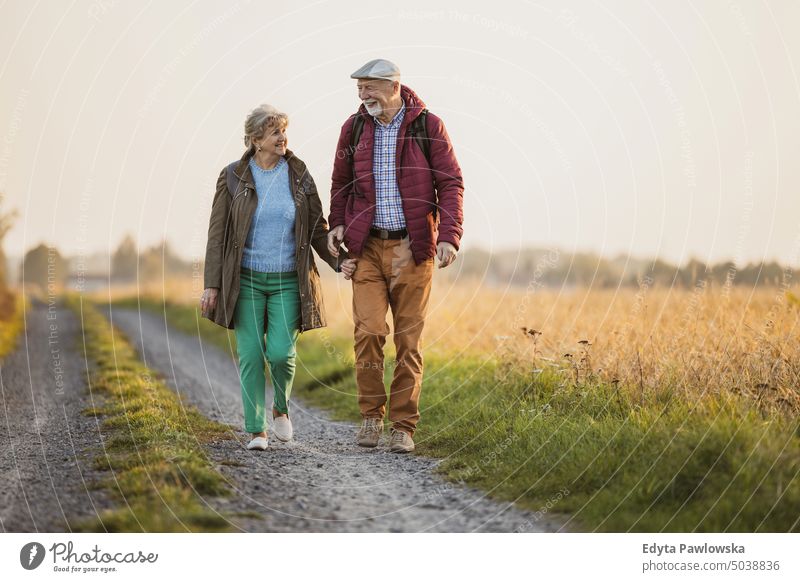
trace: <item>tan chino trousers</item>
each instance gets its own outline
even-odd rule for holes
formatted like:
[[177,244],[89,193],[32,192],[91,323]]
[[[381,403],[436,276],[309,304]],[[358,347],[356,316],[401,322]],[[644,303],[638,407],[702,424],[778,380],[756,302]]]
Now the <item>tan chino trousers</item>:
[[389,393],[389,419],[395,429],[406,431],[413,436],[419,417],[419,402],[423,369],[421,346],[422,333],[429,300],[434,266],[433,257],[417,266],[412,256],[409,238],[385,240],[370,236],[366,243],[353,277],[353,302],[356,375],[359,407],[363,418],[384,418],[387,399],[384,378],[384,347],[389,328],[386,320],[387,310],[391,307],[394,326],[394,341],[396,349],[396,363]]

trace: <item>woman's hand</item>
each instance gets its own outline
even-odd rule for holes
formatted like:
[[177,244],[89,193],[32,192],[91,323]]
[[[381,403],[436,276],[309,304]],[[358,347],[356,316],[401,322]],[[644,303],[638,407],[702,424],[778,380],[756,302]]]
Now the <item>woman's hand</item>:
[[200,301],[201,312],[203,316],[206,316],[215,309],[219,290],[216,288],[206,288],[204,291]]
[[340,225],[330,230],[327,235],[327,243],[329,252],[335,257],[339,257],[339,247],[343,240],[344,234],[344,226]]
[[353,258],[349,258],[344,260],[341,264],[340,268],[342,273],[344,273],[345,279],[350,280],[356,270],[357,266],[357,259]]

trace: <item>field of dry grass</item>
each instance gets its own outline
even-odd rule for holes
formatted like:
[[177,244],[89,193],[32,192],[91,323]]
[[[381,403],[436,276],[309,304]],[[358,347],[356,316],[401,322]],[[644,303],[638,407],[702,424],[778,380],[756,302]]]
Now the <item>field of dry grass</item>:
[[[532,367],[532,374],[548,366],[568,371],[571,381],[580,382],[596,378],[645,393],[670,385],[692,398],[708,393],[736,393],[785,410],[800,410],[800,302],[795,291],[779,288],[709,288],[700,286],[690,291],[678,288],[602,289],[488,289],[475,282],[435,286],[425,337],[428,351],[453,357],[491,354],[500,359]],[[328,287],[325,299],[339,306],[332,318],[332,330],[349,333],[353,322],[345,312],[351,296],[349,288],[341,285]]]
[[[613,289],[488,288],[477,281],[452,282],[438,276],[434,284],[424,339],[426,352],[439,358],[488,357],[530,369],[533,375],[548,367],[562,371],[566,381],[577,383],[598,379],[644,395],[667,386],[693,399],[708,394],[740,394],[764,406],[790,411],[800,410],[800,292],[795,288],[715,288],[700,286],[692,289],[649,287]],[[337,339],[352,336],[351,289],[349,281],[326,276],[323,280],[329,327],[324,333]],[[179,280],[154,285],[114,289],[112,297],[146,296],[183,304],[195,304],[201,292],[197,281]],[[107,301],[108,293],[98,293],[98,297]]]

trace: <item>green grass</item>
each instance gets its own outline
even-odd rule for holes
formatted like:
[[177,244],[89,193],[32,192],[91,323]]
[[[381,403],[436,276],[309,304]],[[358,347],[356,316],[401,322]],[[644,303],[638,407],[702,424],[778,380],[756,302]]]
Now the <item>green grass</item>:
[[[415,436],[418,452],[445,459],[439,468],[447,478],[476,486],[503,500],[514,500],[526,508],[569,516],[569,529],[608,531],[798,531],[800,500],[800,441],[796,421],[766,418],[739,402],[707,398],[697,407],[668,392],[649,395],[644,405],[607,384],[574,385],[554,370],[533,378],[497,361],[461,357],[453,359],[427,355],[422,394],[421,424]],[[352,365],[332,369],[331,358],[320,341],[301,347],[306,366],[296,380],[297,393],[332,411],[337,418],[354,420],[357,412]]]
[[223,477],[206,457],[202,445],[216,439],[231,438],[231,427],[210,420],[188,405],[158,379],[157,374],[143,365],[131,345],[121,332],[111,327],[107,319],[92,305],[71,294],[66,301],[82,320],[86,359],[94,363],[91,384],[94,397],[101,401],[96,407],[85,410],[84,414],[101,418],[105,445],[96,458],[96,466],[110,473],[100,484],[119,500],[119,507],[102,513],[95,519],[74,524],[74,531],[143,532],[228,531],[230,527],[228,519],[209,508],[204,501],[208,496],[225,496],[231,493]]
[[[707,395],[688,403],[681,387],[646,394],[640,403],[638,392],[594,382],[575,384],[569,372],[550,368],[535,376],[524,371],[525,366],[479,358],[426,353],[420,427],[415,436],[419,453],[444,459],[439,469],[447,478],[482,488],[498,499],[510,500],[535,511],[562,516],[570,530],[739,532],[800,531],[800,432],[796,419],[764,416],[742,401]],[[351,339],[330,337],[325,329],[301,335],[297,371],[293,395],[329,411],[335,419],[358,420]],[[234,334],[197,317],[195,308],[167,304],[166,313],[172,324],[191,333],[200,333],[209,342],[235,352]],[[161,303],[146,300],[142,307],[164,312]],[[387,360],[387,380],[392,371],[391,358]]]

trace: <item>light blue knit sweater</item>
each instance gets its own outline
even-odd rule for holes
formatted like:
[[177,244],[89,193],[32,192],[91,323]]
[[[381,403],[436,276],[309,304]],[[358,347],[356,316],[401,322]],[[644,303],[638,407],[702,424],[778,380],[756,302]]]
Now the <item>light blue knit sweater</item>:
[[281,158],[275,168],[268,170],[261,169],[252,157],[248,163],[254,179],[258,203],[248,234],[243,252],[242,265],[252,270],[267,273],[295,271],[296,267],[295,258],[295,218],[296,210],[289,183],[288,166],[285,158]]

